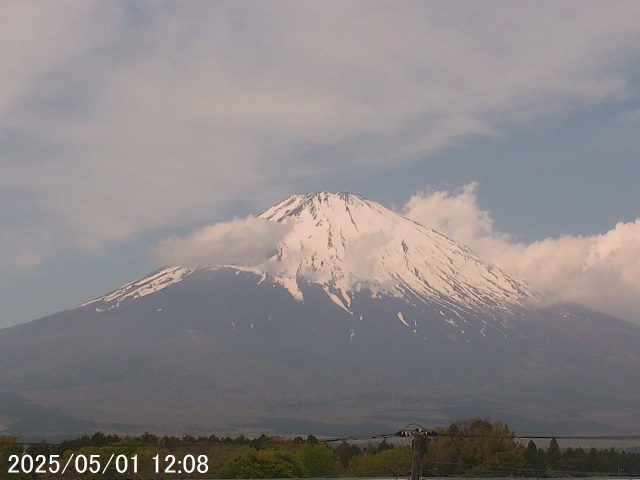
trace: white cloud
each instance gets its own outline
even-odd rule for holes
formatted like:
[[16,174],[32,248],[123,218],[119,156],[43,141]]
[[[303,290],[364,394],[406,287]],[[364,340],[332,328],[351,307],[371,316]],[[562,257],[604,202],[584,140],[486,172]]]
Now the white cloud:
[[446,191],[430,191],[420,192],[410,198],[405,207],[406,215],[422,224],[418,219],[423,219],[428,222],[426,225],[446,235],[455,234],[455,239],[464,244],[469,244],[477,238],[493,234],[493,222],[488,212],[479,209],[476,203],[476,183],[470,183],[457,190],[452,194]]
[[550,301],[571,301],[578,302],[640,324],[640,218],[634,222],[620,223],[604,234],[589,236],[564,236],[527,243],[517,242],[510,235],[494,230],[489,212],[478,207],[476,193],[476,184],[469,184],[454,192],[441,191],[419,192],[410,199],[405,206],[404,214],[409,218],[432,228],[474,249],[485,259],[515,277],[527,281],[532,287],[548,294]]
[[[32,244],[40,259],[67,249],[99,251],[112,242],[128,242],[143,232],[172,225],[199,222],[241,201],[251,208],[285,197],[301,179],[324,178],[357,168],[384,168],[402,161],[407,163],[473,135],[498,135],[510,124],[627,95],[626,67],[638,58],[640,5],[632,2],[480,3],[430,2],[391,4],[380,2],[263,3],[257,2],[71,2],[48,7],[40,2],[9,2],[0,23],[3,38],[0,107],[0,133],[6,141],[0,160],[0,188],[14,188],[32,200],[20,208],[22,224],[0,225],[0,238],[16,239],[17,244]],[[11,244],[0,248],[11,256]],[[29,232],[46,230],[35,238]]]
[[248,266],[255,266],[261,264],[274,255],[279,244],[290,230],[290,226],[285,223],[277,223],[254,217],[248,217],[225,222],[220,222],[202,228],[184,237],[173,236],[160,242],[153,250],[154,257],[158,263],[168,265],[176,265],[192,267],[225,265]]

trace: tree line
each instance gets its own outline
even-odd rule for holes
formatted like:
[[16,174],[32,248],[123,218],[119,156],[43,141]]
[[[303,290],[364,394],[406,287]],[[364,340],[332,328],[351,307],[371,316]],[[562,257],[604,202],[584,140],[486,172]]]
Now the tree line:
[[[149,433],[124,437],[99,432],[91,436],[84,436],[54,444],[43,442],[24,446],[16,437],[0,436],[0,478],[47,480],[61,477],[52,473],[7,473],[11,455],[28,455],[32,457],[55,458],[63,463],[73,455],[97,456],[103,461],[113,454],[137,459],[137,474],[117,473],[113,466],[104,473],[79,473],[71,469],[65,473],[64,479],[111,478],[115,479],[188,478],[265,478],[410,476],[412,462],[412,445],[406,440],[398,439],[362,444],[344,441],[327,444],[313,436],[289,438],[263,435],[257,438],[205,436],[157,436]],[[561,449],[557,441],[552,438],[547,446],[539,447],[531,440],[526,445],[514,438],[514,434],[505,423],[486,419],[470,419],[455,422],[436,431],[436,435],[419,437],[416,446],[419,450],[421,475],[425,477],[457,476],[476,477],[557,477],[601,475],[639,476],[640,470],[640,453],[607,449],[603,450],[574,448]],[[207,458],[200,471],[196,470],[186,473],[156,471],[159,458],[164,459],[167,454],[179,459],[189,455],[194,458]]]
[[628,452],[612,448],[601,450],[594,448],[587,450],[569,447],[561,450],[556,438],[551,438],[547,446],[538,447],[532,439],[526,444],[514,438],[514,434],[504,422],[491,422],[486,419],[472,419],[455,422],[446,428],[438,430],[438,436],[426,442],[421,453],[421,471],[423,476],[509,477],[575,477],[598,476],[632,476],[636,477],[640,475],[640,451]]

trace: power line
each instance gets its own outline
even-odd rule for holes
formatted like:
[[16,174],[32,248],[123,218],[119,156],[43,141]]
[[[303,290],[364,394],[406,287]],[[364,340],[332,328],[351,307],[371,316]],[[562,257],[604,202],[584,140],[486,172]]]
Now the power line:
[[428,429],[419,424],[413,423],[394,433],[356,436],[348,436],[325,439],[320,441],[327,442],[384,438],[397,437],[410,437],[416,435],[421,435],[429,437],[470,438],[501,438],[524,439],[532,439],[581,440],[640,440],[640,434],[626,435],[596,434],[551,434],[547,435],[509,434],[478,434],[450,433]]
[[[364,435],[350,435],[325,438],[317,438],[318,442],[328,443],[346,441],[355,441],[385,439],[400,437],[408,438],[416,435],[430,437],[467,438],[505,438],[538,440],[542,439],[571,440],[640,440],[640,434],[626,435],[595,434],[541,435],[513,434],[480,434],[448,433],[426,428],[418,424],[413,423],[396,432]],[[158,443],[126,443],[126,446],[135,447],[188,447],[217,445],[225,442],[215,441],[209,441],[182,443],[179,439],[176,443],[164,443],[160,437]],[[11,440],[5,440],[0,438],[0,445],[14,444],[29,445],[39,445],[53,447],[80,441],[82,437],[59,442],[25,441],[15,438]],[[122,437],[119,441],[97,445],[106,447],[123,446],[121,441],[132,437]]]

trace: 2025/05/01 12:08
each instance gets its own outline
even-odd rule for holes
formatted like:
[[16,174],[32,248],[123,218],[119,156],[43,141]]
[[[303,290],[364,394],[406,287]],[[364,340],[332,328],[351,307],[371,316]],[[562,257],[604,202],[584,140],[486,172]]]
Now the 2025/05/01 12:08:
[[[129,456],[122,454],[112,454],[104,463],[101,455],[93,454],[89,455],[72,453],[66,460],[59,455],[41,455],[33,456],[28,454],[18,455],[12,455],[8,458],[9,466],[7,473],[12,474],[64,474],[71,471],[81,474],[89,473],[96,474],[104,474],[114,470],[120,474],[138,474],[138,458],[136,454]],[[208,473],[208,457],[204,454],[196,456],[189,454],[178,457],[172,454],[163,455],[157,454],[152,457],[154,473],[177,474]]]

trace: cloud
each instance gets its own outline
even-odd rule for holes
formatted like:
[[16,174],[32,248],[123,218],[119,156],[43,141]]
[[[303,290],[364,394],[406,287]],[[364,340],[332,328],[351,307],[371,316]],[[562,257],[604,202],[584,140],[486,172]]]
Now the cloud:
[[386,246],[392,238],[389,232],[380,231],[374,232],[363,232],[354,238],[350,240],[345,249],[343,259],[345,270],[353,274],[354,278],[359,279],[367,279],[384,277],[385,272],[380,261],[380,256]]
[[129,242],[144,233],[172,225],[184,226],[225,214],[239,203],[248,210],[287,196],[300,181],[321,180],[359,168],[380,169],[417,160],[444,147],[477,135],[499,135],[515,123],[627,96],[627,66],[638,60],[640,5],[626,2],[498,3],[411,2],[392,5],[382,2],[263,3],[259,2],[71,2],[48,7],[37,1],[8,3],[0,22],[4,89],[0,93],[0,191],[10,188],[30,200],[17,206],[21,222],[0,225],[0,237],[12,240],[0,248],[10,256],[14,245],[33,245],[24,255],[31,266],[63,250],[101,251],[114,242]]
[[184,237],[174,236],[164,240],[154,247],[153,252],[156,261],[161,264],[193,267],[227,265],[246,266],[255,266],[264,262],[275,254],[279,243],[290,230],[290,226],[285,223],[277,223],[254,217],[249,217],[225,222],[220,222],[202,228]]
[[566,301],[577,302],[640,324],[640,218],[633,222],[619,223],[603,234],[590,236],[575,236],[567,235],[528,243],[518,242],[512,236],[495,230],[489,213],[477,206],[476,183],[471,183],[453,192],[443,191],[418,192],[406,203],[403,213],[409,218],[432,228],[474,249],[485,259],[515,277],[526,281],[534,288],[547,294],[549,301]]
[[[475,238],[493,235],[493,222],[488,212],[479,209],[476,202],[476,195],[477,183],[474,182],[464,186],[452,193],[445,191],[431,191],[421,192],[411,197],[405,206],[405,212],[408,217],[426,225],[441,233],[447,234],[455,233],[455,239],[464,244],[470,244]],[[428,223],[424,223],[415,219],[422,219]]]

